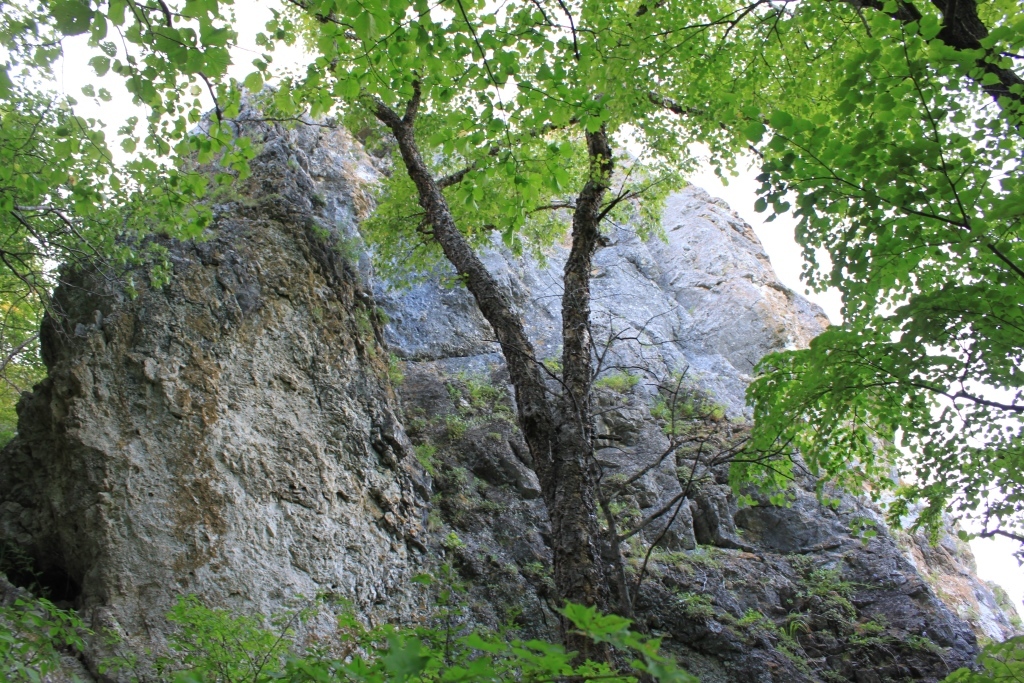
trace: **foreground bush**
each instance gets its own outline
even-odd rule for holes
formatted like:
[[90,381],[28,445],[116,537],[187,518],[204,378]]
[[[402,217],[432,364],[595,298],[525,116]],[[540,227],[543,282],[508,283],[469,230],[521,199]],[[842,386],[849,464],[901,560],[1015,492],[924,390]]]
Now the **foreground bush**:
[[[99,665],[102,673],[145,683],[274,683],[540,683],[571,682],[632,683],[644,679],[665,683],[698,683],[696,679],[659,652],[660,641],[632,632],[628,620],[569,603],[562,613],[582,635],[608,646],[608,661],[580,663],[561,645],[538,640],[511,639],[507,633],[458,628],[458,620],[449,618],[459,609],[441,604],[431,626],[381,626],[367,629],[349,610],[339,615],[334,638],[317,639],[303,628],[323,607],[323,600],[309,600],[305,607],[275,616],[268,621],[205,606],[195,595],[180,598],[167,617],[177,627],[169,637],[167,652],[145,665],[134,655],[110,657]],[[73,654],[82,650],[85,636],[92,635],[73,611],[60,610],[48,600],[21,598],[0,609],[0,680],[38,683],[59,669],[61,653]],[[984,647],[976,670],[960,669],[949,676],[944,683],[1008,683],[1024,681],[1024,636]]]

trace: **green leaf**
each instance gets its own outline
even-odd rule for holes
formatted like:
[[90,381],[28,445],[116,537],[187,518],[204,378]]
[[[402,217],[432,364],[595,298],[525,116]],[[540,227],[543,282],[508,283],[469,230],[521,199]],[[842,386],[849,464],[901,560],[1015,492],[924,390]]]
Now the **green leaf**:
[[127,8],[127,0],[109,0],[107,15],[108,19],[116,26],[120,26],[124,24],[125,12]]
[[760,121],[752,121],[743,128],[743,133],[746,139],[756,143],[761,140],[766,130],[765,126]]
[[200,39],[203,45],[209,47],[222,47],[227,45],[229,41],[235,38],[235,32],[225,27],[214,27],[203,22],[200,26]]
[[67,36],[83,34],[88,31],[93,15],[93,11],[85,0],[51,0],[49,4],[49,11],[54,21],[54,25],[57,30]]
[[364,10],[356,17],[353,25],[356,34],[359,39],[365,42],[371,42],[378,36],[377,31],[376,20],[372,13]]
[[251,93],[257,93],[261,92],[264,86],[264,82],[262,73],[258,71],[249,74],[244,81],[244,87]]
[[13,84],[8,75],[8,65],[0,66],[0,97],[7,97],[10,93],[13,87]]
[[110,58],[104,55],[99,55],[91,58],[87,63],[92,66],[98,76],[102,77],[106,75],[110,68],[111,61]]
[[388,650],[381,660],[392,679],[402,683],[422,672],[430,658],[421,654],[422,644],[417,638],[403,638],[397,635],[388,637]]
[[206,73],[207,77],[217,77],[226,73],[227,67],[231,64],[229,51],[225,48],[215,47],[206,50],[203,54],[206,67]]
[[[787,113],[780,111],[772,112],[770,119],[771,126],[777,130],[780,130],[792,125],[793,121],[793,117]],[[755,139],[759,140],[760,136]]]

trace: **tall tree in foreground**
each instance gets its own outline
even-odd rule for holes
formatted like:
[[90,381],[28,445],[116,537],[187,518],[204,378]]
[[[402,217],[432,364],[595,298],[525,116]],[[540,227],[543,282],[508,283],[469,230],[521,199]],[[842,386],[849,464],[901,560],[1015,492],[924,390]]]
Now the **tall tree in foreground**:
[[[351,115],[366,111],[393,141],[397,171],[368,230],[383,256],[410,264],[409,253],[429,258],[440,251],[464,283],[495,332],[514,387],[518,417],[550,517],[555,585],[560,599],[630,613],[624,577],[614,523],[603,535],[598,522],[598,494],[591,401],[595,355],[590,329],[590,278],[593,256],[601,244],[601,223],[612,214],[621,219],[644,209],[657,213],[657,202],[687,164],[686,128],[667,97],[656,89],[664,64],[644,59],[659,46],[657,29],[671,26],[688,31],[692,49],[711,55],[716,33],[676,27],[673,7],[662,7],[655,13],[600,3],[507,3],[494,16],[486,5],[458,0],[435,7],[422,3],[354,7],[302,1],[283,30],[301,29],[321,55],[302,81],[285,82],[275,101],[287,104],[290,97],[311,105],[328,90],[348,98]],[[497,232],[512,249],[544,245],[568,231],[570,247],[562,278],[562,356],[559,376],[548,376],[508,293],[492,277],[477,254]],[[640,151],[636,160],[619,159],[615,139],[624,142],[626,130]],[[722,147],[739,148],[746,140],[714,126],[716,139]],[[585,654],[595,654],[586,639],[568,632],[566,645]],[[711,3],[707,11],[724,11]]]

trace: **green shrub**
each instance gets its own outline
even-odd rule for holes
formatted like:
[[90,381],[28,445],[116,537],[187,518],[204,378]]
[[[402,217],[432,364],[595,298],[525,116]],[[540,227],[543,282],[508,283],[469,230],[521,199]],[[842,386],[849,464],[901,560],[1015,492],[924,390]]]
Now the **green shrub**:
[[388,363],[388,376],[390,383],[394,386],[398,386],[402,384],[404,380],[404,374],[403,370],[404,366],[404,362],[399,357],[392,353],[393,354],[389,354]]
[[834,612],[839,619],[850,619],[855,617],[857,613],[855,608],[850,601],[854,588],[852,583],[841,579],[841,571],[834,569],[813,569],[806,577],[801,594],[805,597],[817,596],[823,599],[826,606],[826,611]]
[[74,611],[61,610],[45,599],[17,598],[12,605],[0,607],[0,677],[6,676],[5,681],[37,683],[50,673],[59,668],[61,650],[81,651],[83,644],[83,636],[90,634]]
[[627,393],[639,384],[640,377],[627,372],[617,372],[608,375],[596,381],[594,386],[610,389],[619,393]]
[[[298,638],[297,631],[320,612],[326,599],[303,600],[305,606],[270,617],[240,615],[206,606],[195,596],[181,597],[166,618],[176,627],[168,637],[166,651],[156,657],[148,670],[133,656],[110,659],[101,664],[101,673],[155,682],[194,683],[403,683],[514,683],[570,680],[578,682],[635,683],[640,676],[659,683],[698,683],[696,679],[659,652],[660,639],[649,639],[632,631],[629,619],[597,613],[596,609],[569,604],[560,612],[577,631],[621,654],[608,661],[631,662],[626,670],[617,670],[608,662],[579,662],[559,644],[515,639],[507,631],[489,632],[478,628],[466,629],[462,620],[451,618],[461,607],[454,602],[457,586],[443,585],[437,590],[435,609],[421,625],[407,627],[385,624],[368,629],[349,608],[340,612],[333,638]],[[82,650],[84,636],[91,635],[73,612],[60,610],[47,600],[21,600],[0,609],[0,668],[3,680],[37,683],[58,667],[61,651]],[[524,573],[547,574],[544,565],[524,567]],[[452,532],[445,544],[458,548],[462,541]],[[413,583],[430,585],[433,580],[423,575],[412,578]]]
[[563,369],[561,360],[557,358],[552,357],[544,359],[541,361],[544,367],[551,373],[555,375],[560,375]]
[[681,592],[676,594],[676,601],[687,616],[693,619],[709,619],[715,617],[715,611],[710,596],[691,592]]
[[465,374],[460,374],[459,378],[465,385],[471,405],[474,409],[479,410],[490,408],[492,404],[500,399],[503,394],[502,390],[494,386],[487,377]]
[[414,449],[417,460],[432,477],[436,475],[436,468],[435,455],[437,451],[437,447],[429,442],[424,442],[414,447]]
[[271,619],[272,630],[264,625],[263,620],[249,616],[239,616],[222,609],[210,609],[193,596],[180,597],[167,619],[179,627],[168,638],[170,653],[157,659],[157,672],[163,676],[182,671],[191,672],[199,681],[244,681],[255,683],[274,680],[284,664],[294,636],[294,627],[315,613],[315,608],[285,613]]
[[[630,630],[630,622],[620,617],[600,614],[595,609],[569,604],[561,611],[571,625],[592,639],[624,654],[620,661],[631,661],[630,670],[621,673],[605,662],[574,662],[574,655],[559,645],[536,640],[524,641],[512,638],[508,633],[461,629],[453,615],[459,608],[451,585],[439,587],[436,610],[425,626],[405,627],[387,624],[367,629],[349,609],[338,617],[337,638],[343,646],[332,650],[324,646],[302,647],[296,641],[294,628],[316,611],[316,607],[288,613],[266,625],[258,618],[233,615],[227,611],[207,608],[195,597],[181,598],[169,617],[179,628],[169,641],[169,655],[160,658],[151,678],[186,683],[262,683],[272,681],[293,683],[510,683],[572,680],[581,683],[598,679],[605,683],[634,683],[640,675],[661,683],[697,683],[697,679],[677,667],[672,660],[659,653],[659,640],[646,638]],[[433,579],[419,575],[413,581],[429,585]]]
[[461,439],[469,428],[470,424],[460,415],[448,415],[445,420],[448,437],[453,441]]
[[[747,610],[743,616],[735,622],[735,625],[741,627],[752,627],[762,625],[762,622],[770,622],[767,617],[757,610],[751,608]],[[774,625],[772,622],[772,630],[774,630]]]

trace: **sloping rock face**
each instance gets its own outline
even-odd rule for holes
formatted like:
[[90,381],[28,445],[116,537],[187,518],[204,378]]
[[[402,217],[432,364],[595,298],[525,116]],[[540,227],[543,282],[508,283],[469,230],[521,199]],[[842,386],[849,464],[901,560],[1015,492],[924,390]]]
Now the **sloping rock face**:
[[168,626],[164,617],[176,596],[195,593],[211,604],[270,615],[293,603],[297,596],[327,591],[349,600],[368,617],[387,603],[386,618],[401,617],[411,574],[420,566],[423,552],[422,525],[430,490],[397,417],[376,310],[351,268],[330,246],[359,216],[360,185],[374,173],[364,152],[344,133],[303,129],[291,132],[255,129],[265,143],[252,180],[233,201],[217,206],[218,217],[210,241],[169,245],[174,272],[169,285],[156,289],[144,286],[136,299],[98,275],[74,275],[58,292],[56,304],[65,319],[45,323],[42,348],[50,376],[21,402],[19,435],[0,456],[0,537],[31,552],[54,596],[71,602],[100,627],[122,632],[132,646],[158,645]]
[[[324,591],[349,599],[366,620],[412,621],[429,612],[410,576],[449,564],[469,587],[467,618],[484,626],[512,622],[526,635],[557,638],[545,515],[492,334],[466,292],[439,286],[438,277],[403,291],[368,281],[370,270],[358,249],[356,225],[370,204],[367,185],[378,176],[372,161],[347,134],[314,126],[287,131],[247,124],[263,145],[249,183],[221,205],[208,242],[168,245],[175,271],[170,285],[128,298],[122,288],[97,274],[73,275],[57,295],[64,317],[43,330],[49,378],[21,401],[19,436],[0,454],[0,541],[29,550],[54,596],[80,608],[95,628],[113,628],[134,648],[160,645],[169,627],[163,616],[177,595],[195,593],[209,604],[268,615],[297,597]],[[727,469],[685,448],[656,463],[669,446],[656,385],[670,377],[709,409],[703,422],[709,448],[743,435],[744,389],[754,365],[766,352],[804,344],[826,324],[822,312],[779,284],[753,231],[721,202],[692,187],[669,198],[663,222],[667,239],[642,241],[627,227],[613,228],[594,268],[594,335],[604,346],[597,457],[608,477],[625,477],[653,464],[617,502],[623,523],[636,523],[682,495],[681,473],[698,473],[674,510],[622,544],[639,627],[663,636],[667,647],[705,681],[934,681],[970,660],[976,649],[974,632],[938,599],[945,570],[983,594],[961,553],[923,579],[912,543],[897,544],[873,509],[846,495],[833,507],[820,504],[810,477],[793,483],[788,507],[740,506],[727,483]],[[543,265],[496,248],[485,255],[492,272],[509,288],[544,358],[558,357],[559,274],[566,250],[556,246]],[[878,533],[865,543],[850,531],[855,525]]]
[[[969,552],[945,553],[953,535],[934,548],[922,538],[890,534],[877,509],[838,493],[830,506],[818,501],[813,478],[804,475],[789,491],[789,506],[740,506],[728,482],[728,465],[712,465],[682,448],[639,479],[620,503],[627,524],[646,519],[683,494],[680,472],[699,472],[684,500],[625,546],[627,576],[640,624],[666,638],[666,646],[705,681],[938,680],[973,659],[977,635],[1001,639],[1014,633],[1009,616],[998,609],[992,591],[972,573]],[[707,449],[742,434],[745,390],[753,366],[765,353],[804,345],[828,323],[821,311],[779,283],[755,234],[729,207],[697,188],[689,188],[669,198],[662,220],[667,239],[642,241],[627,227],[614,228],[595,261],[593,327],[605,380],[597,395],[597,458],[605,477],[629,477],[654,464],[669,448],[664,419],[651,414],[661,387],[682,375],[689,390],[718,404]],[[377,296],[392,321],[385,332],[393,350],[406,359],[403,394],[408,432],[434,475],[435,504],[430,527],[447,541],[448,556],[478,589],[473,607],[477,621],[497,623],[511,615],[528,631],[556,637],[545,537],[547,523],[524,443],[517,435],[501,357],[469,294],[428,281],[406,290],[378,283]],[[567,249],[554,247],[543,264],[495,248],[485,256],[490,271],[509,288],[543,358],[559,358],[559,281]],[[943,603],[947,578],[986,609],[984,622],[966,623]],[[863,540],[856,527],[876,534]]]

